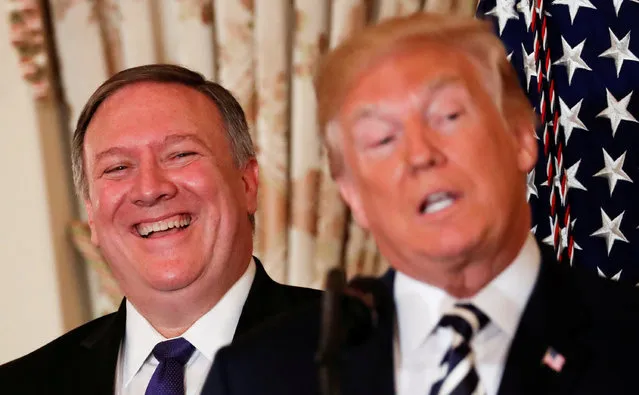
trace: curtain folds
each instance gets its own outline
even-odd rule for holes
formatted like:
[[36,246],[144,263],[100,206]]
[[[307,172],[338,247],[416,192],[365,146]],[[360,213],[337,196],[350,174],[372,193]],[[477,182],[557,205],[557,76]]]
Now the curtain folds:
[[340,43],[345,37],[369,24],[397,15],[405,15],[425,10],[473,15],[475,0],[91,0],[50,0],[62,82],[73,122],[92,91],[108,77],[121,69],[149,63],[164,62],[185,65],[220,83],[233,93],[245,110],[260,162],[259,210],[256,218],[255,253],[264,263],[268,272],[279,282],[322,288],[326,269],[339,265],[345,267],[349,277],[359,274],[379,274],[387,268],[370,235],[355,224],[328,173],[328,166],[320,142],[315,110],[316,105],[312,82],[316,65],[324,52]]

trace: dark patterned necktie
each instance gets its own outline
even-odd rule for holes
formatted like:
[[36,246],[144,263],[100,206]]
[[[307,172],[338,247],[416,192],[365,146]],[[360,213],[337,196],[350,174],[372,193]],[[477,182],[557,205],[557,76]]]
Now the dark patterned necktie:
[[177,338],[159,343],[155,346],[152,352],[159,363],[152,377],[146,390],[145,395],[184,395],[184,367],[196,348],[184,338]]
[[489,323],[489,318],[477,308],[470,304],[456,304],[452,311],[442,317],[437,327],[451,328],[453,332],[453,338],[452,345],[446,353],[440,365],[445,375],[432,386],[430,395],[448,394],[453,395],[460,395],[483,394],[483,391],[478,391],[479,385],[479,378],[474,363],[474,355],[470,346],[471,338]]

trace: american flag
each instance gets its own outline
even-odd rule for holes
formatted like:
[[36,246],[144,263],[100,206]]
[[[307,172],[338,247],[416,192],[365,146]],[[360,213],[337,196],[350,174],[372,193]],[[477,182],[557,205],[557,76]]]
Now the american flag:
[[544,355],[542,359],[542,364],[547,366],[553,370],[557,372],[561,371],[565,362],[565,358],[555,350],[551,347],[549,347]]
[[539,160],[537,166],[528,176],[528,197],[533,216],[533,231],[539,242],[554,246],[558,261],[618,281],[639,286],[639,96],[632,93],[639,87],[639,36],[633,36],[632,26],[639,28],[639,0],[479,0],[477,17],[494,21],[495,31],[504,42],[510,61],[518,72],[521,83],[540,117],[542,125],[537,131],[539,142]]

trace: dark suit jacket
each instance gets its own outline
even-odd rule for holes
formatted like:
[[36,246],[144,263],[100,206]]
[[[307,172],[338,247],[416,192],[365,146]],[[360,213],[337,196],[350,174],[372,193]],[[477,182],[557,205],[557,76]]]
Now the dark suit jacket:
[[[62,394],[66,395],[77,394],[88,395],[113,394],[117,360],[120,345],[125,333],[126,310],[124,300],[118,311],[92,321],[75,329],[37,350],[21,358],[0,366],[0,394]],[[315,290],[281,285],[269,278],[260,262],[256,259],[256,274],[240,317],[233,341],[268,318],[310,301],[319,299],[321,293]]]
[[[635,360],[639,352],[639,295],[636,289],[609,281],[557,264],[551,252],[544,251],[540,272],[510,348],[498,394],[639,394],[639,363]],[[282,395],[317,394],[319,385],[315,355],[319,336],[320,310],[317,306],[271,323],[260,333],[255,332],[241,341],[220,350],[203,390],[203,395],[231,395],[256,394]],[[390,272],[378,283],[386,290],[378,309],[379,323],[366,339],[360,339],[360,344],[343,344],[339,359],[340,367],[341,393],[345,395],[394,394],[393,340],[394,314],[393,294],[394,272]],[[541,362],[549,346],[564,356],[565,362],[559,373]]]

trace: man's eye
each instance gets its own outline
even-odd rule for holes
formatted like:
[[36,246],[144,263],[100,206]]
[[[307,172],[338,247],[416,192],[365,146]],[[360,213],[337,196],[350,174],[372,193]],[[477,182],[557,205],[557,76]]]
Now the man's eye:
[[383,138],[378,140],[374,145],[375,146],[383,146],[389,144],[393,142],[395,138],[393,135],[388,135]]
[[119,165],[117,166],[111,167],[105,170],[104,172],[105,174],[109,174],[126,170],[127,167],[124,165]]
[[196,154],[193,152],[181,152],[173,155],[173,159],[174,158],[178,159],[188,157]]
[[436,111],[432,112],[429,116],[429,123],[431,127],[442,132],[449,132],[455,129],[462,120],[465,113],[463,109],[441,109],[441,111]]

